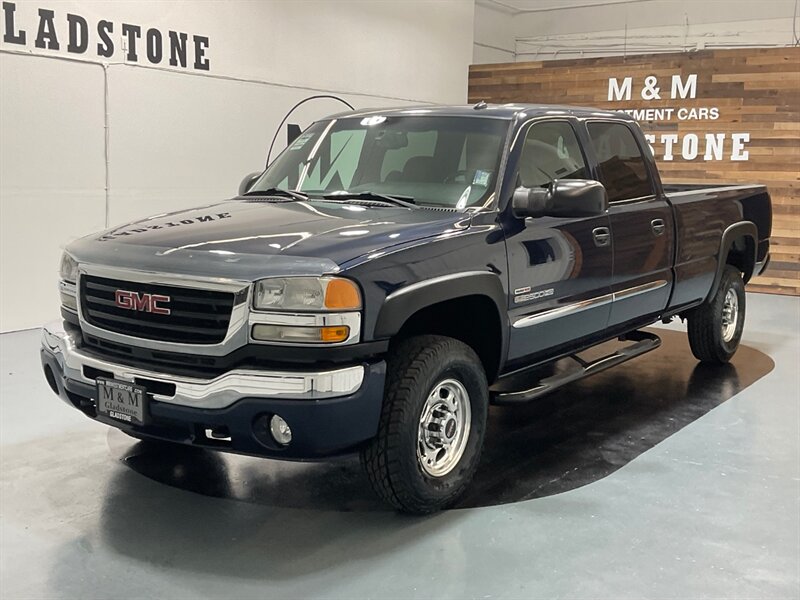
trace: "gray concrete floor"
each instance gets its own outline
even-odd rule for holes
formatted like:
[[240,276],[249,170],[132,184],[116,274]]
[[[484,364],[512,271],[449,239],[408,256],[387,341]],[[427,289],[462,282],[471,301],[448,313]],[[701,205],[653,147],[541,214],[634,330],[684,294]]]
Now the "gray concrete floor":
[[744,344],[768,354],[776,364],[772,372],[608,476],[570,492],[506,505],[449,511],[419,520],[386,512],[343,512],[275,507],[199,495],[149,480],[120,462],[115,433],[68,408],[49,391],[39,370],[37,331],[0,335],[0,595],[4,598],[261,598],[310,597],[339,598],[799,598],[800,588],[800,299],[750,294]]

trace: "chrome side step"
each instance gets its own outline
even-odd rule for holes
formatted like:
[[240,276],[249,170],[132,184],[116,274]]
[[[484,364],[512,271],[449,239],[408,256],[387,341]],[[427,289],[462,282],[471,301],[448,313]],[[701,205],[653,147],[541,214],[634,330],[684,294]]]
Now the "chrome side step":
[[587,362],[575,353],[567,358],[577,363],[578,367],[541,377],[541,368],[535,369],[528,373],[523,372],[499,381],[489,388],[493,404],[511,404],[528,402],[550,393],[568,384],[615,366],[656,349],[661,345],[661,339],[653,333],[641,331],[634,331],[625,335],[620,341],[629,341],[633,343],[602,357]]

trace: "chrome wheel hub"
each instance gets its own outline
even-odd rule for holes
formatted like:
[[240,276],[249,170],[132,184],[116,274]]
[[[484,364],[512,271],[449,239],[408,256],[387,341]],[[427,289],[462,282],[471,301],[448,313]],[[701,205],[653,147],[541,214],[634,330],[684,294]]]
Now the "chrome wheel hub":
[[446,379],[436,384],[428,396],[422,410],[419,423],[417,446],[417,457],[420,466],[425,473],[433,477],[442,477],[452,471],[463,456],[469,436],[471,417],[469,396],[463,384],[456,379]]
[[736,329],[738,318],[738,297],[734,289],[729,289],[726,294],[724,299],[722,311],[722,319],[721,332],[723,341],[727,343],[733,339]]

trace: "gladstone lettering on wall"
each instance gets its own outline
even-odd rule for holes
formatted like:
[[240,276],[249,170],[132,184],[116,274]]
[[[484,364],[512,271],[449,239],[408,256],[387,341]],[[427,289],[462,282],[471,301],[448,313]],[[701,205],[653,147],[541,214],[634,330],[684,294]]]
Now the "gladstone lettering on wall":
[[[671,75],[668,93],[659,82],[658,76],[646,76],[638,90],[638,94],[643,102],[659,101],[668,98],[676,102],[675,106],[629,108],[621,110],[644,124],[649,122],[688,121],[717,121],[720,117],[720,109],[716,106],[680,106],[681,100],[695,100],[697,96],[697,73],[692,73],[684,78],[679,74]],[[672,161],[677,153],[682,159],[691,161],[701,157],[704,161],[720,161],[726,159],[733,161],[748,161],[749,153],[744,147],[750,140],[750,134],[746,132],[732,132],[729,139],[725,132],[708,132],[701,135],[694,133],[687,133],[680,137],[675,133],[664,133],[659,136],[647,132],[645,136],[650,146],[651,152],[665,161]],[[608,77],[608,102],[631,101],[634,82],[634,76],[627,76],[622,78]]]
[[18,22],[15,3],[2,1],[3,25],[3,41],[8,44],[56,51],[65,50],[68,54],[83,55],[93,55],[105,59],[122,56],[125,61],[206,71],[210,70],[210,61],[208,57],[209,37],[170,30],[166,31],[156,28],[144,28],[138,24],[100,20],[90,24],[81,14],[59,13],[48,8],[38,8],[36,19],[30,23]]

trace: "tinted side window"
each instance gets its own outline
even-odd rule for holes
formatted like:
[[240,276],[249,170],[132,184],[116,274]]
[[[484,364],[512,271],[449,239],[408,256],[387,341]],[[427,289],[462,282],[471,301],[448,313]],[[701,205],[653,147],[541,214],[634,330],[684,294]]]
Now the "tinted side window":
[[599,176],[608,193],[610,202],[653,195],[653,191],[646,165],[632,132],[627,126],[619,123],[589,122],[587,126],[598,163]]
[[535,123],[528,131],[520,160],[519,177],[521,185],[528,187],[542,187],[557,179],[585,179],[587,174],[581,149],[572,127],[565,121]]

